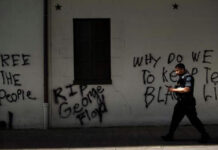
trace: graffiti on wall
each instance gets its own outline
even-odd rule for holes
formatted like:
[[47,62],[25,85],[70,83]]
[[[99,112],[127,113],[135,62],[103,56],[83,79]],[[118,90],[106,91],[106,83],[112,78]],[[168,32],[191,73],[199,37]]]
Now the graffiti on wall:
[[[194,66],[188,71],[194,76],[204,73],[204,76],[199,78],[202,86],[202,93],[201,97],[203,98],[205,102],[211,100],[218,100],[218,89],[217,85],[218,81],[218,71],[211,67],[214,62],[212,61],[216,51],[212,50],[203,50],[201,51],[194,51],[190,52],[190,57],[185,59],[190,59],[191,64],[185,64],[184,61],[185,57],[181,54],[171,53],[167,54],[166,57],[162,56],[154,56],[152,53],[146,54],[143,56],[133,57],[133,67],[141,69],[142,78],[142,82],[145,87],[144,99],[146,108],[149,108],[154,101],[160,103],[167,104],[169,100],[176,100],[175,95],[167,90],[167,86],[172,86],[176,83],[178,78],[173,69],[166,67],[178,63],[184,63],[187,67]],[[154,73],[157,69],[161,70],[157,73]],[[163,66],[164,63],[167,66]],[[194,67],[199,66],[201,67]]]
[[55,89],[53,89],[54,99],[54,103],[59,106],[58,107],[58,111],[59,117],[63,119],[70,118],[77,119],[75,120],[79,121],[80,125],[84,125],[84,124],[96,119],[101,123],[103,122],[103,116],[107,111],[108,113],[107,107],[105,102],[104,89],[102,86],[99,86],[90,88],[89,89],[87,85],[83,85],[77,86],[73,84],[69,84],[64,87],[59,87]]
[[[0,53],[0,85],[1,83],[0,90],[0,105],[2,108],[3,104],[3,100],[5,104],[6,103],[13,103],[17,102],[21,100],[36,100],[36,98],[32,93],[30,90],[27,90],[22,88],[23,84],[21,78],[22,74],[18,73],[18,70],[30,65],[31,63],[30,64],[31,55],[27,54],[5,54]],[[9,127],[7,128],[12,128],[13,117],[13,113],[10,111],[8,111],[8,119],[7,123],[4,121],[0,121],[0,128],[4,128]]]
[[[36,100],[36,96],[35,98],[30,90],[25,90],[20,87],[22,87],[21,74],[13,71],[16,67],[24,67],[30,65],[30,60],[31,56],[28,54],[0,54],[0,81],[1,85],[0,92],[0,105],[2,105],[2,101],[4,100],[10,103],[16,102],[19,100]],[[11,91],[12,87],[14,89],[15,89],[12,93]],[[7,89],[6,87],[7,85]]]

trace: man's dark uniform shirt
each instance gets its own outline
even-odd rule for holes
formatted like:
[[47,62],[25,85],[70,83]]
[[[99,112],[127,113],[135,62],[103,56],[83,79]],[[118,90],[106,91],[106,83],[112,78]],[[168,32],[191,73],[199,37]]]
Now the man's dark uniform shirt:
[[186,73],[179,77],[179,79],[176,86],[178,88],[183,88],[188,87],[190,88],[190,92],[184,93],[176,93],[178,101],[179,101],[179,103],[186,105],[190,105],[188,106],[192,105],[192,106],[196,104],[195,99],[193,95],[194,91],[194,79],[187,71]]

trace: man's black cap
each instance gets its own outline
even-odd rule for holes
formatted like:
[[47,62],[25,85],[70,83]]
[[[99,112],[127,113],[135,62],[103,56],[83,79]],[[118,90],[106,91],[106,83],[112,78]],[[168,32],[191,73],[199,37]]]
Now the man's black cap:
[[185,65],[182,63],[180,63],[176,65],[175,68],[185,69]]

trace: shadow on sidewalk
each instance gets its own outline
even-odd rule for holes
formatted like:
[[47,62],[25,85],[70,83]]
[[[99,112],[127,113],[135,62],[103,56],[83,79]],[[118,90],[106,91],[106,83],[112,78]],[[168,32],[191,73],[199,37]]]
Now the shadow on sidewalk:
[[[176,134],[175,141],[171,142],[166,142],[161,140],[160,136],[166,133],[168,127],[158,126],[148,126],[144,127],[119,127],[109,128],[97,128],[59,129],[37,130],[0,130],[0,148],[14,149],[19,148],[73,148],[110,147],[143,146],[151,146],[184,145],[202,145],[197,141],[199,137],[197,131],[190,126],[185,126],[179,127],[178,131]],[[212,138],[209,142],[204,145],[218,145],[218,126],[212,125],[206,127]]]

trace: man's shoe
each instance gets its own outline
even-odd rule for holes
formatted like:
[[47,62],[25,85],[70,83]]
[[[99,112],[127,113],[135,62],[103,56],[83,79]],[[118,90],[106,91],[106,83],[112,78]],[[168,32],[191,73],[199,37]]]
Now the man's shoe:
[[173,136],[169,135],[164,135],[166,136],[161,136],[161,138],[165,141],[174,141],[174,140]]
[[203,134],[199,140],[200,143],[206,143],[212,138],[208,135],[210,134],[204,134],[204,136]]

